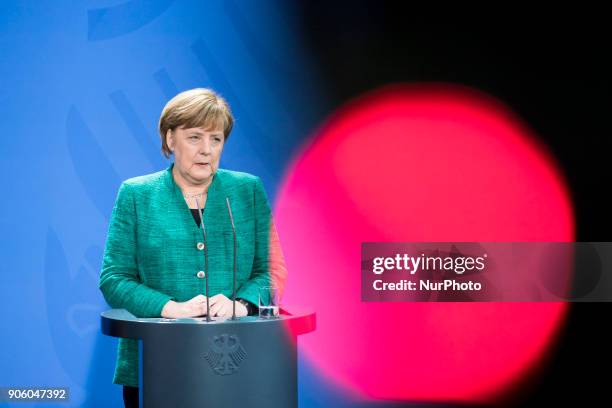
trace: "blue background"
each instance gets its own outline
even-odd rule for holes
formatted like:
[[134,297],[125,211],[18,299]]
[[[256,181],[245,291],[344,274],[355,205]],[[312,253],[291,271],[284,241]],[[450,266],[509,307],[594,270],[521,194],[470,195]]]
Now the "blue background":
[[[118,188],[123,179],[164,169],[171,163],[162,157],[156,127],[163,105],[179,91],[197,87],[211,87],[222,94],[232,107],[237,121],[222,158],[222,167],[254,173],[263,178],[271,203],[288,162],[326,114],[328,101],[317,79],[317,71],[297,33],[298,21],[291,2],[235,1],[216,2],[188,1],[127,1],[95,0],[80,2],[3,1],[0,7],[0,66],[1,90],[3,198],[0,202],[2,267],[0,291],[4,312],[0,342],[1,361],[0,386],[69,386],[72,400],[63,406],[121,406],[121,387],[111,384],[115,360],[117,339],[104,336],[99,331],[99,313],[108,308],[97,286],[108,221]],[[329,386],[313,366],[300,359],[299,382],[301,407],[356,406],[355,402]]]

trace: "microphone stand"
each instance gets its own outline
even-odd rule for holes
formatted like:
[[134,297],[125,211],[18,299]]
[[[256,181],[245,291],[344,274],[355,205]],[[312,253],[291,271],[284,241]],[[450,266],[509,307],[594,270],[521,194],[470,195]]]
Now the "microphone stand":
[[226,202],[231,223],[233,234],[233,281],[232,304],[232,315],[231,320],[237,320],[236,313],[236,276],[237,262],[236,258],[237,252],[237,243],[235,226],[230,204],[228,196],[226,198]]
[[195,199],[198,210],[198,214],[200,219],[200,228],[202,232],[204,247],[205,272],[205,286],[206,308],[206,322],[211,322],[210,313],[209,293],[208,276],[209,272],[208,267],[208,247],[206,239],[206,234],[203,219],[202,213],[200,208],[198,198]]

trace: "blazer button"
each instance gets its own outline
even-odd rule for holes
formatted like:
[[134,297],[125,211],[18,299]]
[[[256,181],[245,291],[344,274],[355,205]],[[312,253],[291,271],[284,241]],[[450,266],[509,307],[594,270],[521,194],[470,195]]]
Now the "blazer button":
[[205,246],[206,245],[202,242],[198,242],[197,245],[197,249],[199,250],[203,250]]
[[196,276],[201,279],[205,277],[205,272],[203,271],[199,271]]

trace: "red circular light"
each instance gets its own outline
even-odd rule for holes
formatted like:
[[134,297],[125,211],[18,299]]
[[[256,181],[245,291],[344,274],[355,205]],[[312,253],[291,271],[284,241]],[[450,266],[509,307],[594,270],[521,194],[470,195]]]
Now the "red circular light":
[[284,303],[306,305],[317,311],[317,330],[299,340],[303,350],[328,377],[365,397],[388,399],[486,401],[505,390],[532,367],[551,344],[567,309],[564,303],[362,303],[360,299],[360,243],[366,241],[573,241],[574,221],[568,192],[554,162],[525,125],[497,101],[469,89],[444,86],[395,86],[363,96],[331,116],[292,165],[277,198],[275,216],[289,271]]

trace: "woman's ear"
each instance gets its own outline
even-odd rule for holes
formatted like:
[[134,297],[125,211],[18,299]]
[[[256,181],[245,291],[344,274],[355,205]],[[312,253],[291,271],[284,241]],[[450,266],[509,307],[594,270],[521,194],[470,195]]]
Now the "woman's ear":
[[171,129],[168,129],[167,133],[166,134],[166,142],[168,146],[169,150],[173,152],[174,148],[174,137],[173,133]]

